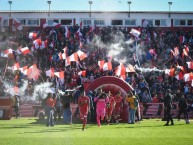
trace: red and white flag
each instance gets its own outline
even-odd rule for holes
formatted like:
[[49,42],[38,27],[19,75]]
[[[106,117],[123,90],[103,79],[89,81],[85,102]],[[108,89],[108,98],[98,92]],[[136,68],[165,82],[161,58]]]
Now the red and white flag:
[[184,80],[185,82],[192,81],[193,79],[193,73],[188,73],[184,75]]
[[174,76],[175,70],[174,68],[170,69],[166,69],[165,71],[165,75],[166,74],[170,76]]
[[142,22],[142,27],[147,27],[147,26],[149,22],[147,20],[143,19]]
[[103,69],[103,65],[105,64],[105,61],[103,60],[99,61],[98,62],[98,66],[101,68],[99,69]]
[[183,55],[188,56],[188,52],[190,52],[184,48],[183,51]]
[[42,44],[40,46],[41,49],[49,47],[48,46],[48,41],[46,40],[44,41],[43,41],[40,43],[38,44]]
[[76,33],[77,36],[82,37],[82,33],[80,32],[80,28],[79,28]]
[[36,49],[38,49],[42,44],[42,40],[41,39],[37,39],[33,41],[33,43]]
[[180,43],[184,43],[185,39],[185,36],[180,36],[179,39]]
[[17,29],[21,31],[23,28],[21,24],[20,20],[19,20],[15,18],[13,20],[13,24]]
[[23,67],[18,69],[22,72],[20,73],[23,73],[25,75],[27,75],[27,71],[28,67],[26,66]]
[[103,71],[112,70],[112,63],[110,62],[106,62],[103,66]]
[[174,77],[178,80],[183,80],[184,78],[184,73],[181,71],[178,73],[179,74]]
[[86,58],[87,56],[87,54],[86,54],[80,50],[78,50],[77,53],[80,60],[82,60]]
[[52,26],[57,28],[61,26],[61,24],[54,22],[52,25]]
[[12,70],[19,70],[20,66],[19,62],[15,63],[12,67]]
[[141,32],[137,30],[132,28],[130,32],[131,34],[138,38],[141,33]]
[[10,49],[8,49],[4,51],[4,55],[2,56],[6,57],[10,57],[13,58],[14,56],[13,55],[13,51],[10,47]]
[[80,25],[81,30],[83,27],[83,22],[81,20]]
[[64,71],[60,71],[62,72],[54,72],[54,75],[58,77],[59,78],[64,79]]
[[50,68],[50,69],[46,71],[46,76],[53,77],[54,75],[54,68]]
[[188,68],[193,69],[193,62],[186,62],[188,66]]
[[68,38],[70,38],[70,31],[66,25],[65,27],[65,34],[66,38],[70,39]]
[[70,61],[76,61],[74,62],[78,61],[78,55],[76,51],[75,53],[74,53],[70,56],[69,57]]
[[66,58],[66,54],[65,53],[61,53],[61,51],[58,55],[60,59],[61,60],[65,60]]
[[135,71],[134,67],[130,64],[126,67],[126,72],[135,72]]
[[43,29],[47,27],[49,25],[46,23],[44,24],[43,25]]
[[37,37],[37,33],[35,32],[30,32],[29,34],[29,38],[32,39],[36,39]]
[[115,75],[120,76],[122,76],[124,79],[126,74],[126,69],[124,65],[122,63],[116,68],[115,73]]
[[22,53],[24,55],[28,54],[30,51],[28,47],[23,47],[25,48],[21,48],[20,50]]
[[65,62],[65,66],[69,66],[71,64],[70,59],[70,57],[67,57]]
[[84,78],[86,75],[86,70],[78,72],[78,75],[82,75]]

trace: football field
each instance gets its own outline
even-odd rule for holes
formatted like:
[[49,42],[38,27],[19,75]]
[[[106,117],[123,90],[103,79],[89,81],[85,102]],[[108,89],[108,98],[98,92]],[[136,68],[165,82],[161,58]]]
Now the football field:
[[19,119],[5,120],[0,120],[0,145],[193,145],[193,121],[189,122],[191,123],[186,125],[184,120],[179,121],[175,120],[175,126],[162,126],[166,123],[158,119],[150,119],[141,121],[140,124],[128,124],[124,123],[116,124],[112,124],[108,126],[106,124],[102,124],[102,127],[98,128],[97,124],[88,124],[85,131],[81,130],[82,126],[81,124],[65,125],[61,123],[56,124],[54,127],[46,127],[44,122],[37,121],[37,118],[23,118]]

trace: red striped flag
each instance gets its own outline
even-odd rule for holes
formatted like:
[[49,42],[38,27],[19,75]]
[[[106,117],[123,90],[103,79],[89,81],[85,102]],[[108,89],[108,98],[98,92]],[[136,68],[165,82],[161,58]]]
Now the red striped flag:
[[184,79],[184,75],[182,71],[180,71],[178,75],[175,76],[175,78],[179,80],[183,80]]
[[83,75],[81,76],[86,77],[86,70],[78,72],[78,75]]
[[29,38],[32,39],[36,39],[37,37],[37,33],[33,32],[30,32],[29,34]]
[[60,71],[62,72],[54,72],[54,75],[58,77],[59,78],[64,79],[64,71]]
[[110,62],[106,62],[103,66],[103,71],[112,70],[112,63]]
[[170,76],[174,76],[175,70],[174,68],[170,69],[166,69],[165,71],[165,74],[168,74]]
[[12,70],[19,70],[20,66],[19,62],[18,62],[14,64],[12,68]]
[[188,68],[193,69],[193,62],[186,62],[188,66]]
[[185,82],[192,81],[193,79],[193,73],[188,73],[184,75],[184,80]]
[[20,50],[22,53],[24,55],[28,54],[30,51],[28,47],[23,47],[25,48],[21,48]]
[[79,50],[78,49],[77,54],[80,60],[82,60],[86,58],[87,56],[85,53]]
[[103,65],[105,64],[105,61],[103,60],[99,61],[98,62],[98,66],[101,68],[99,69],[103,69]]
[[135,72],[135,70],[133,66],[129,64],[126,69],[126,72]]
[[126,72],[126,70],[125,66],[121,63],[116,69],[115,71],[115,75],[120,76],[125,76]]

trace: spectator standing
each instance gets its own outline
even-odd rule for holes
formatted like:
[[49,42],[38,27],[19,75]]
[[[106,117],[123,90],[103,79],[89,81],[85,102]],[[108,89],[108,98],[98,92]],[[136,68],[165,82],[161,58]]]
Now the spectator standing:
[[129,119],[128,117],[128,123],[131,124],[135,124],[135,113],[137,109],[138,105],[139,104],[135,103],[136,98],[130,90],[127,95],[126,100],[128,102],[129,106],[129,117],[128,115]]

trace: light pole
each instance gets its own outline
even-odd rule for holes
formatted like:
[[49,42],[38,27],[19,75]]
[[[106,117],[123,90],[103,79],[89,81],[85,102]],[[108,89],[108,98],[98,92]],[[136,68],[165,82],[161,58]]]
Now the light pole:
[[129,6],[129,11],[128,16],[130,19],[130,6],[132,2],[130,1],[127,2]]
[[168,16],[170,19],[171,13],[170,7],[172,4],[172,2],[168,2],[169,8],[169,12]]
[[91,19],[91,6],[93,3],[93,1],[88,1],[88,2],[90,5],[90,11],[89,16]]
[[9,18],[10,16],[11,18],[11,7],[12,1],[8,1],[8,2],[10,6]]
[[48,17],[50,17],[50,7],[51,1],[47,1],[47,2],[49,6]]

